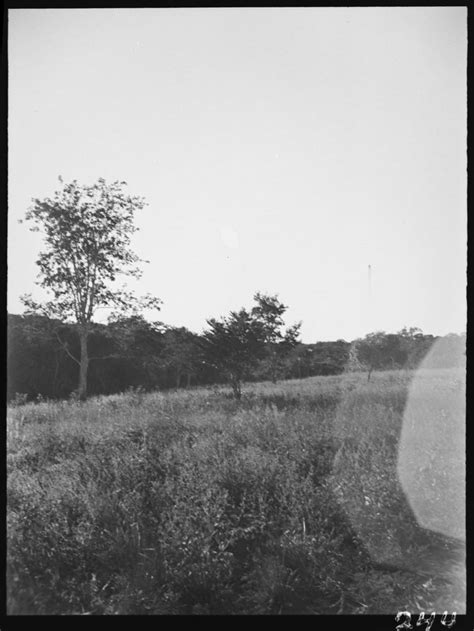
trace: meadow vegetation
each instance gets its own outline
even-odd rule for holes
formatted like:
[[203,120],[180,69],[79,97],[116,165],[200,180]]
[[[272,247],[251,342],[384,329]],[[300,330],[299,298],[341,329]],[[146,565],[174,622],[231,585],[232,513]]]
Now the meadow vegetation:
[[[373,372],[370,383],[362,373],[294,380],[290,382],[246,384],[237,402],[225,386],[147,393],[137,390],[87,400],[12,404],[8,411],[8,612],[12,614],[366,614],[429,611],[465,611],[465,585],[458,575],[436,564],[441,549],[447,558],[461,559],[452,541],[420,528],[408,504],[397,477],[398,445],[412,372],[404,371]],[[453,369],[424,371],[426,401],[445,384],[456,388],[464,376]]]

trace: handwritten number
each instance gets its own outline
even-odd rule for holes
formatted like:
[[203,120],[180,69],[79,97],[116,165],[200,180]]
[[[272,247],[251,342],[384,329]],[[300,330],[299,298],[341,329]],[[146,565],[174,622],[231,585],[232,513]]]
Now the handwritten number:
[[413,625],[410,624],[411,618],[411,613],[407,611],[402,611],[398,612],[395,618],[396,622],[399,622],[404,615],[407,619],[402,623],[397,625],[395,629],[412,629]]
[[448,612],[446,611],[445,611],[442,616],[441,620],[441,624],[449,628],[450,628],[455,625],[456,619],[456,612],[451,613],[451,620],[448,622],[446,621]]
[[425,631],[429,631],[435,619],[436,613],[434,612],[433,611],[429,618],[425,619],[425,613],[421,612],[418,619],[416,623],[416,626],[420,626],[425,623],[427,626]]
[[[396,622],[401,622],[396,626],[396,630],[409,629],[413,629],[413,625],[411,623],[411,613],[407,611],[399,611],[395,617]],[[432,612],[429,618],[425,618],[425,613],[421,612],[416,623],[416,626],[426,625],[426,631],[430,631],[432,625],[435,620],[436,613]],[[456,612],[453,612],[448,621],[448,613],[446,610],[442,616],[440,621],[442,625],[450,629],[453,627],[456,621]]]

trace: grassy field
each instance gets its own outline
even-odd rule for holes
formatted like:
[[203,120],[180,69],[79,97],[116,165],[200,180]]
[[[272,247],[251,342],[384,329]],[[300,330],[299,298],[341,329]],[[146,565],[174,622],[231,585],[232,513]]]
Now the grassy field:
[[[402,489],[396,467],[411,376],[407,371],[374,373],[369,384],[362,374],[245,386],[241,403],[234,401],[225,387],[145,394],[137,392],[91,399],[86,402],[43,402],[8,409],[8,613],[13,614],[312,614],[395,613],[400,610],[465,613],[465,584],[462,516],[454,520],[456,539],[420,527]],[[418,387],[411,397],[429,418],[428,427],[450,428],[460,409],[440,403],[463,387],[463,373],[434,370],[421,373]],[[463,480],[463,453],[443,450],[442,467],[438,458],[424,459],[417,479],[427,487],[428,506],[441,505],[454,480]],[[404,450],[403,471],[416,470],[419,452]]]

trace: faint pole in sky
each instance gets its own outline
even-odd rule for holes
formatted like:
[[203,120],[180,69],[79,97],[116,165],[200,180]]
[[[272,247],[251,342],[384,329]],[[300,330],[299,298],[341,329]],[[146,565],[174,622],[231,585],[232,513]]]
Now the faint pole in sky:
[[372,268],[370,263],[368,266],[368,301],[367,305],[368,321],[367,320],[368,328],[368,333],[372,331]]

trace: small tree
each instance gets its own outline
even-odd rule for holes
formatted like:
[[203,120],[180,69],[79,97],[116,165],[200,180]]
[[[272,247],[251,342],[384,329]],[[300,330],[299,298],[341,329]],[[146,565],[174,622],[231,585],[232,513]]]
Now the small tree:
[[124,191],[125,182],[115,182],[108,184],[101,178],[91,186],[81,185],[75,180],[66,185],[60,177],[62,188],[54,193],[54,198],[33,199],[33,204],[26,214],[26,220],[33,223],[31,231],[44,231],[46,248],[41,252],[37,261],[40,270],[38,284],[52,293],[53,299],[43,304],[36,303],[30,295],[21,297],[28,313],[38,313],[75,323],[80,341],[80,358],[73,356],[65,345],[67,351],[79,366],[78,396],[83,400],[87,394],[87,377],[90,358],[88,351],[88,339],[96,309],[110,307],[137,313],[144,308],[158,308],[162,301],[149,295],[138,299],[124,289],[118,289],[113,285],[119,275],[140,278],[141,272],[137,265],[141,261],[130,248],[130,238],[137,229],[133,223],[135,211],[144,207],[145,201],[141,197],[127,195]]
[[281,371],[284,359],[297,344],[301,323],[298,323],[284,330],[284,326],[283,315],[286,311],[288,307],[280,302],[277,295],[264,295],[258,292],[253,296],[256,302],[256,306],[252,308],[251,314],[261,326],[265,340],[265,362],[267,363],[272,381],[276,383],[280,371]]
[[212,319],[206,320],[211,330],[204,332],[202,338],[203,350],[208,363],[217,369],[222,370],[232,386],[233,392],[236,399],[241,399],[241,384],[251,369],[262,356],[264,348],[264,334],[261,326],[248,311],[242,309],[238,312],[231,312],[229,316],[220,320]]
[[385,367],[386,357],[386,334],[382,331],[371,333],[365,336],[365,338],[357,340],[354,345],[358,365],[368,371],[368,380],[369,382],[373,370],[381,369]]
[[248,377],[259,361],[268,357],[269,347],[271,353],[275,353],[275,359],[279,358],[275,351],[276,346],[280,354],[286,349],[292,348],[299,330],[299,324],[289,328],[285,334],[280,331],[284,321],[280,318],[287,308],[279,302],[275,296],[267,296],[257,293],[254,298],[258,304],[249,312],[245,309],[235,312],[231,312],[229,316],[220,320],[212,319],[206,321],[211,329],[203,334],[202,340],[204,355],[209,364],[222,371],[231,384],[235,398],[240,399],[242,381]]

